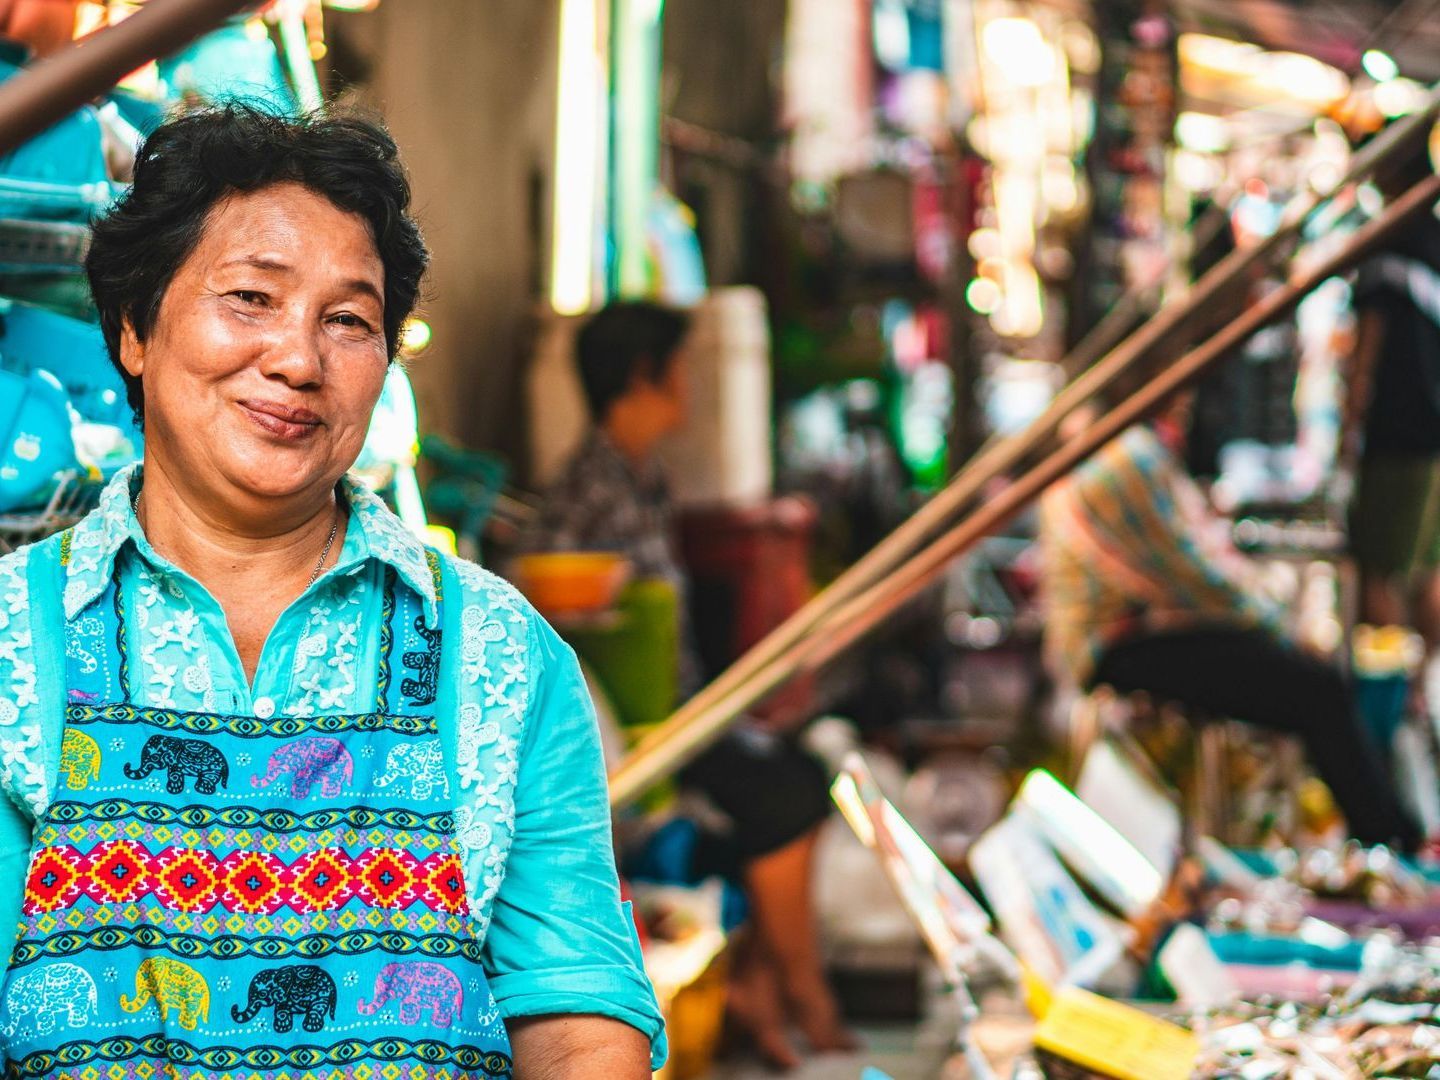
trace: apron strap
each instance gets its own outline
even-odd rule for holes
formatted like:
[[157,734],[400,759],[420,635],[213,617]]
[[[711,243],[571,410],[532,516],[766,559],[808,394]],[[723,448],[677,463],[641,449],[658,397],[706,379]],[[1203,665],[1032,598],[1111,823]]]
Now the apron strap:
[[383,715],[390,713],[390,691],[393,667],[392,662],[396,636],[396,571],[388,565],[384,568],[382,588],[383,592],[376,691],[377,711]]
[[[73,529],[64,530],[57,541],[32,546],[27,564],[27,581],[32,627],[53,627],[66,625],[62,588]],[[36,651],[42,665],[36,674],[42,729],[42,752],[48,791],[54,792],[58,783],[60,750],[64,732],[67,685],[64,650],[51,648]]]
[[[451,788],[457,807],[460,800],[467,797],[458,780],[458,694],[461,635],[458,619],[462,606],[460,601],[463,594],[452,566],[435,552],[427,549],[426,555],[435,581],[439,629],[446,630],[442,638],[437,700],[434,704],[438,736],[440,740],[446,774],[454,779]],[[454,619],[447,610],[444,599],[448,595],[455,599]]]
[[127,619],[124,592],[121,586],[120,575],[120,563],[117,558],[113,569],[111,589],[113,594],[115,620],[114,627],[114,654],[117,660],[117,674],[121,701],[128,703],[133,701],[130,683],[130,659],[126,625]]

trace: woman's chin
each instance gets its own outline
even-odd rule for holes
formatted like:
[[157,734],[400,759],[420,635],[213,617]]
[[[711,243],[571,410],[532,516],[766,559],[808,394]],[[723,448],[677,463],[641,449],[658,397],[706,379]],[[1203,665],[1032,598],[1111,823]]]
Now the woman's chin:
[[308,493],[318,495],[327,491],[345,471],[328,458],[316,460],[307,456],[273,452],[259,457],[246,456],[229,463],[223,471],[230,484],[257,499],[266,501],[298,497]]

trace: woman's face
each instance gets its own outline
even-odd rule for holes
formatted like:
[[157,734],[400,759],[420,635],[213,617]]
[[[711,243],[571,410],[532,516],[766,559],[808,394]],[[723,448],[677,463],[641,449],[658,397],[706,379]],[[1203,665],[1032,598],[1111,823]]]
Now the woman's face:
[[226,199],[211,211],[200,241],[169,283],[148,340],[141,344],[127,325],[120,355],[126,369],[143,380],[147,457],[163,456],[162,467],[226,503],[325,494],[358,457],[389,361],[383,329],[384,268],[365,220],[298,184],[288,182]]

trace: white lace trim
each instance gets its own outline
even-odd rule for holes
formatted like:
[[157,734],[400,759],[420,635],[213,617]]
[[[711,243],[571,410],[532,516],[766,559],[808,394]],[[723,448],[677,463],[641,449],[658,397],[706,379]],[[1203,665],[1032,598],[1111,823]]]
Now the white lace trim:
[[530,698],[531,683],[529,662],[532,628],[524,603],[512,586],[472,563],[457,561],[453,564],[463,589],[460,625],[461,629],[457,767],[462,790],[470,796],[457,812],[457,837],[460,843],[470,904],[482,933],[489,926],[494,898],[499,892],[515,826],[514,790],[519,766],[519,748]]
[[38,817],[49,805],[49,795],[42,748],[43,734],[35,707],[39,704],[29,611],[27,572],[30,547],[0,558],[0,785],[17,805],[24,804]]

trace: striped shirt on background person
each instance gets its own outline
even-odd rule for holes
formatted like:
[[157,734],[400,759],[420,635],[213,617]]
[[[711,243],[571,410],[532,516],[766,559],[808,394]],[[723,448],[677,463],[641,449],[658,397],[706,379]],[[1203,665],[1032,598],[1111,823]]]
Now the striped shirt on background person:
[[1237,625],[1274,624],[1277,614],[1254,580],[1254,568],[1230,546],[1225,524],[1208,510],[1204,496],[1182,466],[1147,426],[1130,429],[1048,490],[1040,504],[1040,535],[1045,563],[1045,648],[1052,670],[1084,687],[1093,675],[1099,657],[1109,645],[1136,634],[1217,623]]

